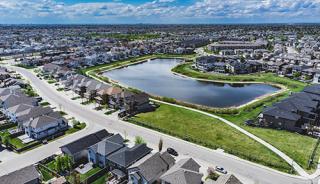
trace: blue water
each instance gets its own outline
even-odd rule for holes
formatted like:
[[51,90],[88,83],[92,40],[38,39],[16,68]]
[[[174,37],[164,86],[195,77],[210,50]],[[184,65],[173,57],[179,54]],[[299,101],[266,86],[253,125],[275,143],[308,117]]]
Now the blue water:
[[120,83],[146,92],[155,95],[168,97],[187,102],[212,107],[223,107],[238,106],[251,101],[260,96],[274,92],[280,89],[270,85],[264,84],[229,84],[206,82],[199,81],[175,75],[171,71],[172,68],[181,62],[181,60],[171,59],[157,59],[107,72],[106,71],[103,75]]

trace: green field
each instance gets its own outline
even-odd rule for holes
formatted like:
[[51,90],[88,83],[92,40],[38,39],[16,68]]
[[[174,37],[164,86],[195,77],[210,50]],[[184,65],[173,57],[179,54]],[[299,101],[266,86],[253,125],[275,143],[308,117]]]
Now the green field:
[[214,73],[204,73],[200,71],[195,70],[191,68],[192,63],[186,63],[179,65],[172,69],[173,72],[175,72],[191,77],[201,79],[205,79],[224,82],[260,82],[276,84],[280,84],[285,86],[290,90],[294,92],[301,91],[306,85],[305,83],[293,80],[283,77],[279,77],[272,73],[258,73],[254,74],[236,75],[212,74]]
[[[183,139],[192,142],[214,149],[220,148],[231,154],[235,155],[248,160],[255,162],[286,172],[290,172],[291,168],[287,163],[261,144],[249,138],[235,129],[216,119],[188,110],[163,104],[154,112],[144,113],[137,115],[131,119],[131,122],[169,134]],[[139,124],[135,121],[141,122]]]
[[313,148],[316,143],[316,139],[306,136],[295,133],[288,132],[283,130],[278,130],[263,128],[258,128],[246,126],[244,124],[245,121],[249,119],[256,119],[260,112],[262,112],[264,106],[269,106],[276,102],[289,96],[289,92],[299,92],[308,84],[282,77],[279,77],[271,73],[267,73],[246,75],[228,76],[221,74],[203,73],[199,71],[193,70],[190,63],[185,63],[174,68],[173,71],[179,73],[192,77],[196,78],[232,82],[236,82],[240,81],[245,82],[262,82],[280,84],[285,86],[289,89],[280,96],[266,101],[260,105],[253,108],[241,108],[237,114],[230,114],[214,113],[238,125],[273,145],[293,159],[305,169],[311,172],[315,169],[320,155],[320,151],[318,149],[315,159],[316,162],[313,164],[311,168],[308,168],[308,160],[311,154]]

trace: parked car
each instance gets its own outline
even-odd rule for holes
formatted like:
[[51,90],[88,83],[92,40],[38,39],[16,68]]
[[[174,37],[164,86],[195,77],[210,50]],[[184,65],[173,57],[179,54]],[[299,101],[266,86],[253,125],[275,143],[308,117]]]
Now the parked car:
[[227,174],[227,171],[222,167],[216,166],[215,169],[216,171],[222,173],[223,174]]
[[174,156],[178,156],[179,155],[177,151],[176,151],[172,148],[167,148],[167,152],[172,155]]

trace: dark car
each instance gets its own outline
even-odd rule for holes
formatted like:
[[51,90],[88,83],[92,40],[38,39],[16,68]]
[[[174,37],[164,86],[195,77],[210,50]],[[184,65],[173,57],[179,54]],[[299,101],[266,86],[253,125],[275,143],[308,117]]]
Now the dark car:
[[222,173],[223,174],[227,174],[227,171],[222,167],[216,166],[215,169],[216,171]]
[[176,151],[172,148],[168,148],[167,151],[168,153],[174,156],[178,156],[179,155],[177,151]]

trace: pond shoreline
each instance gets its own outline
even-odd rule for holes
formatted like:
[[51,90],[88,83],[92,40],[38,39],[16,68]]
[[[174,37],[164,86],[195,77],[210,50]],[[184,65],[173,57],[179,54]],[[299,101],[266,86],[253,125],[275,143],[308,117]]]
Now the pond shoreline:
[[[175,98],[171,98],[170,102],[173,102],[179,104],[185,105],[190,107],[199,108],[205,110],[214,109],[214,111],[216,111],[228,109],[240,109],[249,105],[257,102],[267,98],[269,97],[276,96],[288,90],[284,85],[277,84],[264,82],[242,82],[218,81],[203,79],[194,78],[177,73],[172,71],[174,67],[169,71],[174,75],[175,75],[193,80],[204,82],[220,83],[227,84],[264,84],[269,85],[278,89],[280,89],[276,91],[271,93],[269,93],[258,96],[251,100],[245,103],[238,105],[234,105],[222,107],[217,107],[205,105],[203,105],[196,103],[188,102],[184,100],[179,100]],[[100,77],[101,76],[105,76],[103,74],[110,71],[119,69],[134,65],[140,64],[146,62],[157,59],[159,58],[151,58],[152,59],[143,60],[132,63],[130,63],[112,68],[99,72]],[[107,77],[110,79],[109,82],[121,86],[125,88],[129,88],[129,86],[125,85],[111,77]],[[149,95],[155,99],[162,100],[166,99],[169,97],[159,95],[155,95],[151,93],[148,92]],[[175,59],[183,61],[183,59],[179,58],[166,58],[167,59]],[[164,58],[160,58],[161,59],[165,59]],[[177,66],[180,65],[179,63]],[[182,64],[185,62],[181,63]]]

